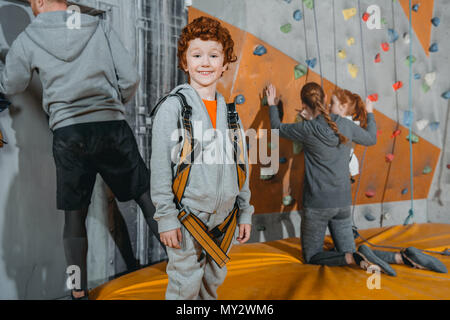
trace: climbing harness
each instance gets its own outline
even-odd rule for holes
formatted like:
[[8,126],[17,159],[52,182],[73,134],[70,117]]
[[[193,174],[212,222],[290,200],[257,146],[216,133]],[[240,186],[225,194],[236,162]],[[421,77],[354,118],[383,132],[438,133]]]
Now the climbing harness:
[[[199,262],[207,254],[213,259],[218,266],[222,268],[231,259],[227,256],[227,252],[231,244],[237,225],[237,219],[240,211],[237,201],[225,220],[219,225],[211,230],[196,216],[190,212],[190,210],[181,204],[187,184],[191,169],[191,166],[194,161],[194,152],[195,148],[194,143],[192,121],[191,123],[192,107],[187,102],[183,94],[178,91],[174,94],[171,94],[163,98],[152,111],[151,116],[153,118],[162,103],[169,97],[176,97],[180,102],[182,106],[182,122],[184,130],[184,141],[180,153],[179,161],[176,174],[173,180],[172,188],[174,196],[174,201],[179,211],[178,218],[183,225],[194,238],[199,243],[203,250],[199,258]],[[241,129],[239,123],[239,118],[233,102],[227,105],[227,119],[230,138],[233,143],[234,160],[236,165],[236,173],[239,190],[241,190],[246,180],[246,171],[243,140]],[[219,246],[215,241],[221,239]]]

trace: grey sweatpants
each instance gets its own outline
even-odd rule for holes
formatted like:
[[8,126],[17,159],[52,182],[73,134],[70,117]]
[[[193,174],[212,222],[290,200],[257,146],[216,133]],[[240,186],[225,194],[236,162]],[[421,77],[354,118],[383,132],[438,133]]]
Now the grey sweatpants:
[[[336,266],[347,265],[345,258],[345,253],[353,253],[356,249],[353,235],[351,217],[351,210],[349,206],[344,208],[314,209],[305,207],[301,214],[301,240],[303,255],[305,262],[309,264],[314,264]],[[336,251],[323,251],[323,245],[327,227],[329,228],[331,236],[335,245]]]
[[[200,262],[198,259],[202,251],[201,247],[184,227],[182,227],[182,240],[181,249],[175,249],[167,247],[168,263],[166,270],[169,280],[166,292],[166,300],[217,300],[217,288],[222,284],[225,279],[227,272],[226,266],[221,268],[208,256],[204,257]],[[230,211],[217,212],[216,214],[211,214],[203,212],[195,212],[191,210],[198,217],[207,225],[209,230],[222,223]],[[236,238],[237,232],[235,232],[233,242]]]

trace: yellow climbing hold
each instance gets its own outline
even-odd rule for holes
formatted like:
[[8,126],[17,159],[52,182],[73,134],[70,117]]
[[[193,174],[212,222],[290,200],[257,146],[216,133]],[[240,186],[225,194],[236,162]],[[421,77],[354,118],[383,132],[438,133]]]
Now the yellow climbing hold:
[[346,9],[342,10],[343,16],[344,14],[344,19],[347,20],[356,15],[357,11],[356,8],[348,8],[350,9]]
[[356,78],[358,73],[359,69],[356,65],[352,64],[349,63],[348,66],[348,70],[349,72],[352,77],[352,78]]
[[344,59],[345,59],[347,55],[346,56],[346,52],[343,48],[342,50],[339,50],[338,53],[339,58]]
[[354,37],[351,37],[347,39],[347,43],[349,47],[350,46],[354,44],[355,44],[355,40]]

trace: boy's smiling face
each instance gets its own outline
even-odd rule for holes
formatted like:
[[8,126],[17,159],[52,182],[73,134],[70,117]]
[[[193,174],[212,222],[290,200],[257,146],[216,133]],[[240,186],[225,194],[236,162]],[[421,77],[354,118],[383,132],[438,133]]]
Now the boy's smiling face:
[[186,59],[187,65],[185,71],[189,73],[190,79],[190,85],[195,88],[198,89],[214,86],[221,77],[223,73],[227,69],[227,65],[224,65],[224,55],[222,43],[212,40],[205,41],[197,38],[190,41],[188,49],[186,53]]

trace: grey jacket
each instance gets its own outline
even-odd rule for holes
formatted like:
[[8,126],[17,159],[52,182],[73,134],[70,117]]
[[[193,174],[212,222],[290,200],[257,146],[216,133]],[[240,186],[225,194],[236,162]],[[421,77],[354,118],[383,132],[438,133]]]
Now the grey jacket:
[[[172,154],[177,155],[181,147],[179,142],[178,123],[181,118],[181,104],[176,97],[171,97],[161,104],[153,120],[152,131],[151,186],[151,196],[156,209],[155,218],[158,222],[159,232],[164,232],[179,228],[181,224],[177,218],[178,211],[174,203],[174,195],[172,191],[172,177],[175,176],[178,164]],[[205,212],[212,214],[231,210],[236,200],[241,210],[238,220],[238,224],[251,224],[251,217],[255,209],[250,203],[251,194],[249,189],[248,158],[245,150],[245,159],[247,170],[247,178],[242,189],[238,189],[236,168],[235,164],[225,161],[216,163],[207,159],[201,160],[200,156],[192,165],[184,196],[181,204],[193,213]],[[224,156],[226,149],[226,140],[230,137],[225,133],[228,128],[226,103],[221,93],[216,93],[217,103],[217,118],[216,129],[223,134],[218,134],[215,140],[204,132],[213,129],[209,115],[203,102],[197,92],[188,84],[183,84],[174,89],[172,93],[181,88],[181,92],[186,98],[187,102],[192,108],[193,135],[195,139],[200,140],[201,153],[196,153],[204,156],[211,155],[210,149],[216,145],[213,141],[222,141],[221,147],[217,148]]]
[[[130,56],[114,31],[98,18],[81,14],[81,29],[69,29],[66,24],[68,16],[64,10],[39,14],[35,20],[19,35],[12,45],[6,57],[5,65],[0,61],[0,92],[10,96],[24,91],[28,87],[33,71],[37,71],[43,86],[43,108],[50,118],[49,125],[52,130],[74,124],[100,121],[123,120],[125,111],[123,104],[131,100],[139,84],[139,76]],[[111,46],[110,50],[107,37]]]
[[303,196],[303,206],[309,208],[343,208],[352,204],[349,168],[351,141],[366,146],[375,145],[377,140],[377,132],[374,114],[369,112],[367,129],[362,128],[351,121],[334,114],[330,116],[336,123],[340,132],[350,140],[348,144],[339,144],[339,138],[328,125],[322,114],[313,120],[290,124],[281,124],[277,106],[270,106],[270,117],[272,129],[278,129],[281,137],[295,141],[302,142],[304,146],[305,166],[305,178]]

